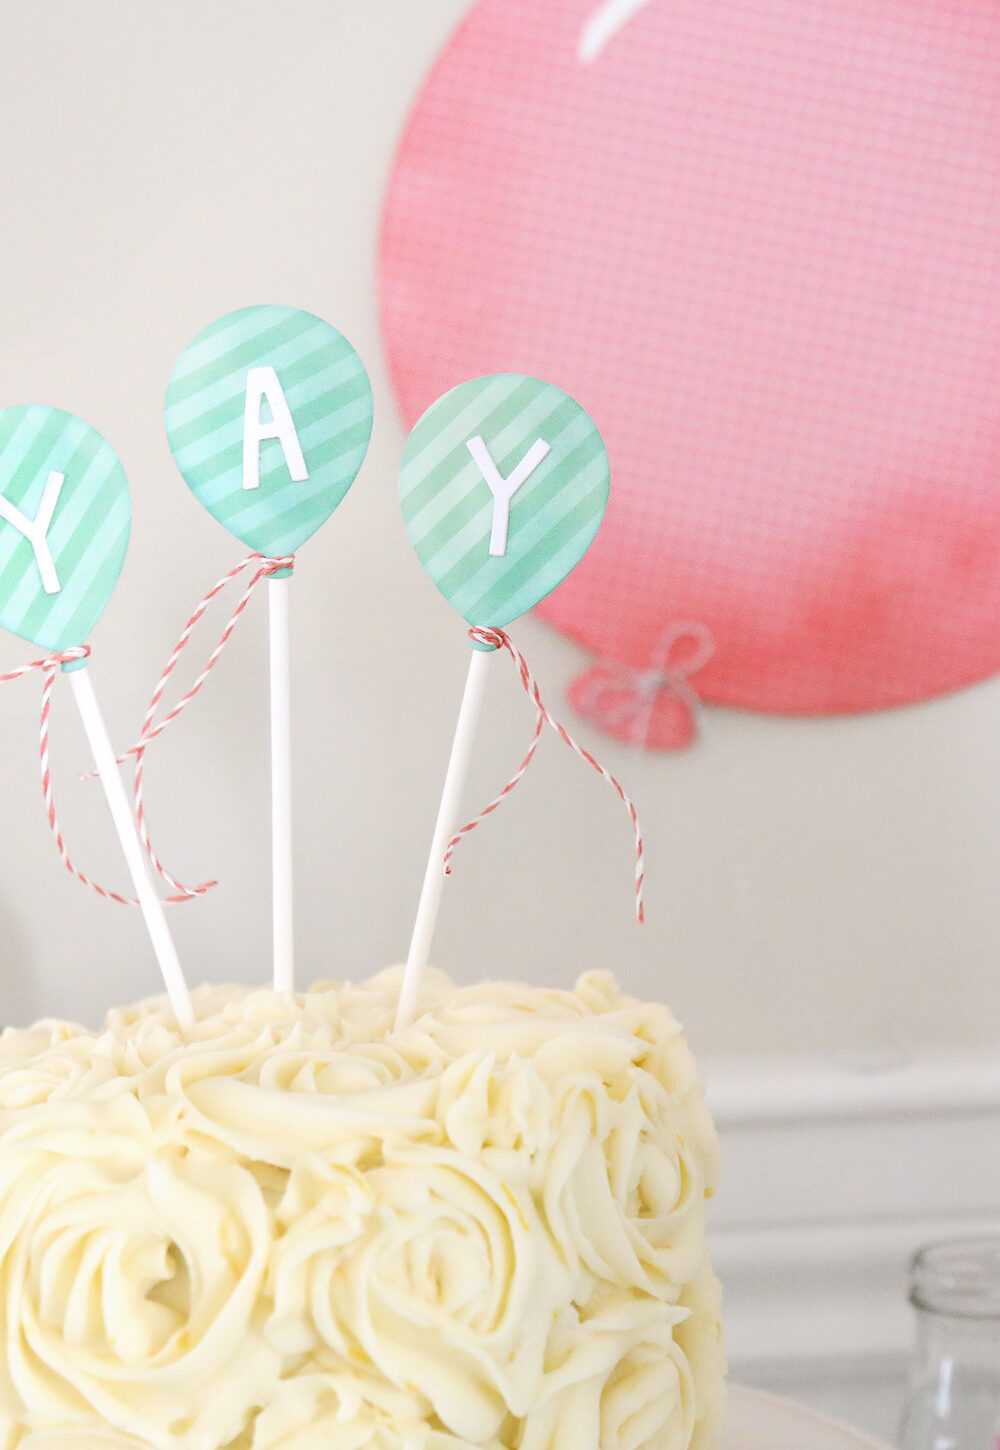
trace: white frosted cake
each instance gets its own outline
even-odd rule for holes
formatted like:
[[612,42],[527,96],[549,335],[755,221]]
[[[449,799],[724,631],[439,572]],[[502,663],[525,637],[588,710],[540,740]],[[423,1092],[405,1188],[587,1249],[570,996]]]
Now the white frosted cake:
[[0,1307],[6,1351],[0,1358],[0,1450],[501,1450],[703,1450],[712,1443],[723,1378],[718,1286],[707,1261],[703,1211],[715,1173],[715,1138],[687,1048],[668,1010],[620,996],[610,975],[590,972],[569,992],[493,983],[461,988],[429,972],[413,1027],[391,1030],[401,976],[393,970],[360,985],[323,984],[297,997],[227,986],[195,992],[196,1025],[182,1032],[162,999],[112,1013],[99,1033],[51,1020],[0,1037]]

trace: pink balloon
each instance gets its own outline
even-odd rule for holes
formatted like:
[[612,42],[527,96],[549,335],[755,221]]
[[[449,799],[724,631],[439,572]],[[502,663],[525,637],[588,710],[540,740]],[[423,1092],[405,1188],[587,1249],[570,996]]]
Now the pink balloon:
[[[788,712],[852,711],[897,705],[963,686],[1000,667],[1000,4],[986,0],[480,0],[438,60],[411,115],[389,189],[382,242],[382,314],[394,382],[407,420],[462,378],[513,370],[551,379],[579,400],[603,430],[613,466],[612,503],[593,549],[540,613],[608,662],[647,672],[666,631],[682,619],[700,622],[715,637],[715,653],[689,680],[703,698],[753,709]],[[650,716],[650,744],[684,743],[684,699],[666,683]],[[576,704],[627,737],[621,701],[594,675],[573,689]]]

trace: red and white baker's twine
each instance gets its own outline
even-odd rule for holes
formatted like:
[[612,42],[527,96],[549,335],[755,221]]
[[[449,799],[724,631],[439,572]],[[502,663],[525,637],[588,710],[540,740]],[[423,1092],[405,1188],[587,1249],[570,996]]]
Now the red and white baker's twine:
[[548,724],[571,749],[603,777],[613,788],[627,809],[633,826],[636,858],[635,892],[637,918],[640,923],[645,921],[643,897],[644,859],[642,834],[635,806],[617,779],[586,750],[576,742],[564,727],[550,715],[541,698],[539,688],[530,671],[524,658],[503,629],[474,627],[468,631],[473,642],[490,648],[507,650],[517,666],[523,687],[536,708],[535,730],[527,752],[519,768],[495,798],[472,820],[461,828],[448,843],[444,859],[445,874],[451,874],[451,859],[459,842],[496,809],[522,778],[536,751],[544,724]]
[[32,662],[0,675],[0,684],[13,681],[37,670],[44,671],[40,720],[40,763],[43,794],[47,818],[63,864],[72,875],[103,898],[124,905],[138,905],[137,899],[124,897],[101,886],[78,869],[69,856],[54,805],[49,754],[49,728],[52,690],[57,670],[64,665],[88,659],[91,652],[89,646],[83,645]]
[[[202,599],[184,627],[153,692],[143,723],[138,741],[118,759],[122,762],[131,755],[135,759],[134,784],[137,824],[142,841],[152,865],[160,876],[177,894],[169,899],[173,903],[203,896],[218,882],[211,880],[194,887],[186,887],[176,880],[159,859],[150,841],[144,804],[143,787],[146,750],[182,713],[200,691],[217,663],[240,617],[261,581],[277,572],[294,569],[294,556],[269,557],[254,551],[218,580]],[[170,678],[191,635],[212,601],[247,568],[256,565],[254,571],[205,666],[193,684],[177,703],[157,722],[155,716]]]

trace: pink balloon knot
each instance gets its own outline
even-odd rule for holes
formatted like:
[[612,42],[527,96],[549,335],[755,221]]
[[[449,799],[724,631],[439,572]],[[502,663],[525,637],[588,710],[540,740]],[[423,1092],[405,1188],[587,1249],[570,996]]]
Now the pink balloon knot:
[[602,659],[570,685],[567,696],[574,711],[618,740],[650,750],[682,750],[691,745],[697,735],[696,717],[700,700],[689,679],[706,665],[715,651],[715,641],[705,626],[697,621],[672,623],[661,635],[648,666],[642,670],[612,659]]

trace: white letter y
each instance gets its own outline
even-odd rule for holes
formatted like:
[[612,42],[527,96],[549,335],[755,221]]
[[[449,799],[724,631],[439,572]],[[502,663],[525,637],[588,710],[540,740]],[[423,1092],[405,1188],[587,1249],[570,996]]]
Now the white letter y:
[[540,438],[535,442],[506,479],[501,476],[483,438],[478,435],[467,441],[466,445],[494,497],[494,507],[489,552],[491,556],[504,556],[507,548],[510,504],[513,496],[540,464],[550,450],[550,445]]
[[53,470],[49,472],[38,512],[34,519],[30,519],[0,493],[0,517],[9,523],[29,541],[33,550],[45,593],[50,595],[62,591],[46,536],[54,514],[65,478],[65,474]]

